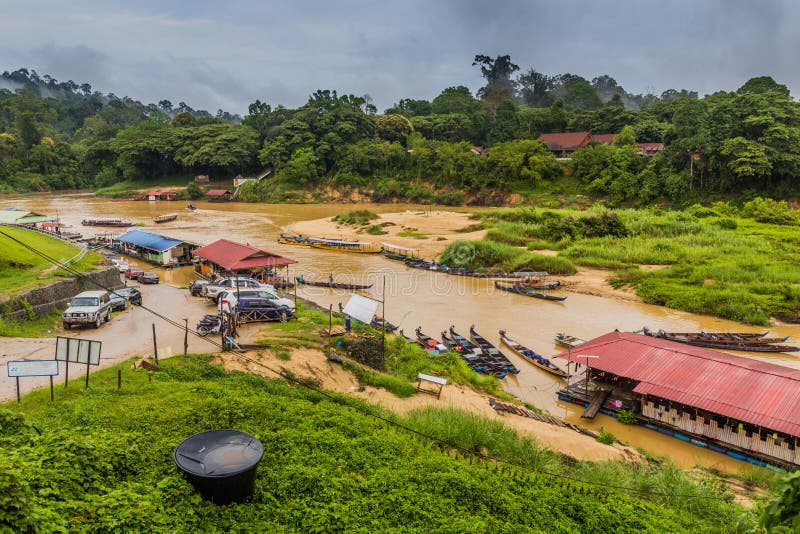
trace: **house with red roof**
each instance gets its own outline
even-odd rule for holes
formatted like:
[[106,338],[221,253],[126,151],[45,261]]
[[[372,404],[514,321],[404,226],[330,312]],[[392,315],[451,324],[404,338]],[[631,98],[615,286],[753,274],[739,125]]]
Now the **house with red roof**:
[[568,132],[566,133],[548,133],[539,135],[539,140],[545,143],[550,151],[562,156],[564,156],[577,150],[585,147],[591,142],[592,138],[590,132]]
[[[288,266],[297,262],[295,260],[253,247],[248,244],[242,244],[224,239],[220,239],[193,251],[198,260],[195,268],[198,273],[209,278],[226,275],[235,275],[255,277],[267,283],[273,283],[277,280],[282,281],[288,279]],[[284,276],[280,276],[279,271],[285,267]]]
[[232,193],[229,189],[211,189],[207,191],[206,190],[205,195],[209,201],[216,201],[220,202],[229,200]]
[[559,398],[588,406],[584,417],[590,409],[613,415],[623,409],[631,410],[645,425],[676,438],[760,465],[767,463],[793,469],[800,467],[800,370],[752,359],[644,335],[614,331],[587,342],[555,357],[566,361],[578,376],[585,374],[585,379],[558,392]]

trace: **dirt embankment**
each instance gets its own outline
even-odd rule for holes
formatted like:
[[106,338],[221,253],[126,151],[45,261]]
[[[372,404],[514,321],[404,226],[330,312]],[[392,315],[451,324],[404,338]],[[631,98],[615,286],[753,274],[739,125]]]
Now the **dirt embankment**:
[[[463,231],[478,222],[470,218],[470,214],[448,211],[406,211],[398,213],[382,213],[368,225],[356,226],[337,223],[327,218],[299,222],[290,227],[290,232],[307,236],[347,239],[355,239],[377,243],[385,242],[418,250],[420,256],[426,259],[437,258],[450,243],[459,240],[479,240],[485,238],[486,230]],[[565,290],[573,292],[630,301],[642,301],[631,288],[616,289],[607,282],[612,273],[604,270],[580,267],[575,275],[558,277]],[[386,234],[380,235],[371,235],[364,232],[369,225],[380,225]],[[557,251],[541,250],[536,253],[548,255],[556,255]]]
[[[521,434],[532,436],[545,447],[575,459],[590,461],[621,460],[628,461],[639,461],[643,457],[633,448],[617,445],[611,446],[603,444],[590,437],[567,428],[552,425],[516,415],[499,413],[490,407],[487,396],[462,386],[449,384],[445,386],[439,399],[432,395],[418,393],[408,398],[399,398],[382,389],[361,386],[355,377],[339,365],[328,360],[321,351],[310,349],[294,349],[289,360],[278,359],[269,351],[248,352],[245,356],[276,370],[289,370],[296,377],[311,381],[326,390],[349,394],[401,414],[424,407],[455,408],[472,413],[491,420],[501,419],[506,425],[515,429]],[[271,377],[278,376],[265,368],[234,354],[220,355],[226,368]]]

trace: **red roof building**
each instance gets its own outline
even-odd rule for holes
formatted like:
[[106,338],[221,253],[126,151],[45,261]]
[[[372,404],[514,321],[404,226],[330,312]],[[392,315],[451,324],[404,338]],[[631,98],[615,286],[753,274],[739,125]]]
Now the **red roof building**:
[[664,150],[664,143],[637,143],[636,145],[639,150],[640,154],[646,156],[652,156],[659,152]]
[[224,239],[220,239],[210,244],[195,250],[195,255],[230,272],[247,271],[256,269],[283,267],[297,262],[291,259],[250,246],[241,244]]
[[549,133],[540,135],[539,140],[545,143],[550,151],[563,154],[573,152],[588,145],[592,139],[589,132],[573,132],[571,133]]
[[617,135],[613,133],[606,133],[604,134],[591,134],[591,141],[594,142],[605,144],[610,146],[614,141]]
[[641,414],[655,422],[701,437],[784,463],[800,466],[800,455],[795,447],[800,443],[800,370],[648,336],[615,331],[585,343],[575,349],[556,356],[583,365],[588,363],[593,377],[600,373],[606,381],[611,375],[631,385],[634,398],[640,400]]

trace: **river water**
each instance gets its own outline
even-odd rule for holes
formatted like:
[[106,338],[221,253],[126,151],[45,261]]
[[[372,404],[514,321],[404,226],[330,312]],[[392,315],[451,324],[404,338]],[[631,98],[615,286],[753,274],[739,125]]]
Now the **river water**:
[[[459,277],[407,268],[404,264],[381,256],[339,253],[276,243],[280,232],[290,230],[294,222],[328,217],[364,206],[311,204],[307,205],[279,205],[195,202],[196,212],[185,211],[183,202],[114,202],[88,194],[70,195],[36,195],[3,199],[3,206],[14,206],[49,215],[57,215],[74,230],[93,235],[103,229],[81,227],[82,217],[104,216],[124,217],[143,224],[142,229],[201,244],[224,237],[296,259],[299,263],[290,267],[291,277],[302,273],[308,280],[327,280],[331,273],[337,281],[375,284],[368,294],[380,300],[385,285],[385,316],[411,335],[418,325],[429,335],[439,338],[442,330],[454,324],[459,332],[466,334],[471,324],[492,342],[499,342],[498,329],[505,329],[510,337],[542,354],[551,355],[562,351],[552,342],[555,332],[565,332],[584,339],[590,339],[614,330],[633,331],[645,327],[670,331],[764,331],[732,322],[636,302],[612,299],[570,292],[565,302],[550,302],[497,291],[492,281]],[[582,408],[556,400],[556,392],[564,383],[504,351],[522,372],[504,379],[504,389],[520,399],[576,424],[597,430],[602,427],[627,444],[644,449],[657,456],[666,455],[685,467],[700,465],[734,472],[746,465],[728,457],[643,428],[622,425],[613,418],[599,414],[593,422],[580,418]],[[347,302],[348,292],[304,286],[298,289],[298,295],[326,306]],[[183,285],[193,278],[191,268],[159,270],[159,275],[165,283]],[[741,355],[799,369],[800,359],[797,355],[777,354]],[[781,325],[770,329],[772,334],[800,339],[800,326]],[[391,204],[365,206],[375,212],[394,212],[423,207],[410,205]],[[153,217],[172,211],[180,213],[176,221],[159,225],[152,223]],[[120,233],[125,229],[108,229]]]

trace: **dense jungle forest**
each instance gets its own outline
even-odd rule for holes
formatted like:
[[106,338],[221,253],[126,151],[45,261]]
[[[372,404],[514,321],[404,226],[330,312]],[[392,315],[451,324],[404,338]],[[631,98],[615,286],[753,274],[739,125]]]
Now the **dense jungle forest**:
[[[369,95],[340,94],[335,90],[317,90],[296,110],[255,100],[244,117],[221,110],[214,113],[163,100],[154,105],[95,91],[89,83],[62,82],[25,68],[0,75],[0,192],[110,187],[128,181],[161,181],[207,173],[214,181],[254,175],[271,168],[270,179],[244,188],[241,198],[252,201],[300,201],[297,191],[357,190],[373,201],[401,200],[447,204],[504,204],[512,192],[530,196],[553,190],[603,200],[610,206],[666,205],[679,207],[714,200],[748,201],[760,196],[788,200],[796,198],[800,156],[800,112],[787,87],[766,76],[750,79],[734,92],[720,91],[700,98],[695,91],[670,89],[659,94],[630,94],[608,74],[589,79],[570,73],[550,75],[515,65],[509,56],[476,55],[473,63],[486,81],[475,93],[465,86],[446,87],[432,101],[406,98],[380,114]],[[612,143],[593,142],[569,155],[553,153],[538,138],[542,133],[582,132],[618,134]],[[643,156],[636,143],[663,143],[664,149],[653,155]]]

